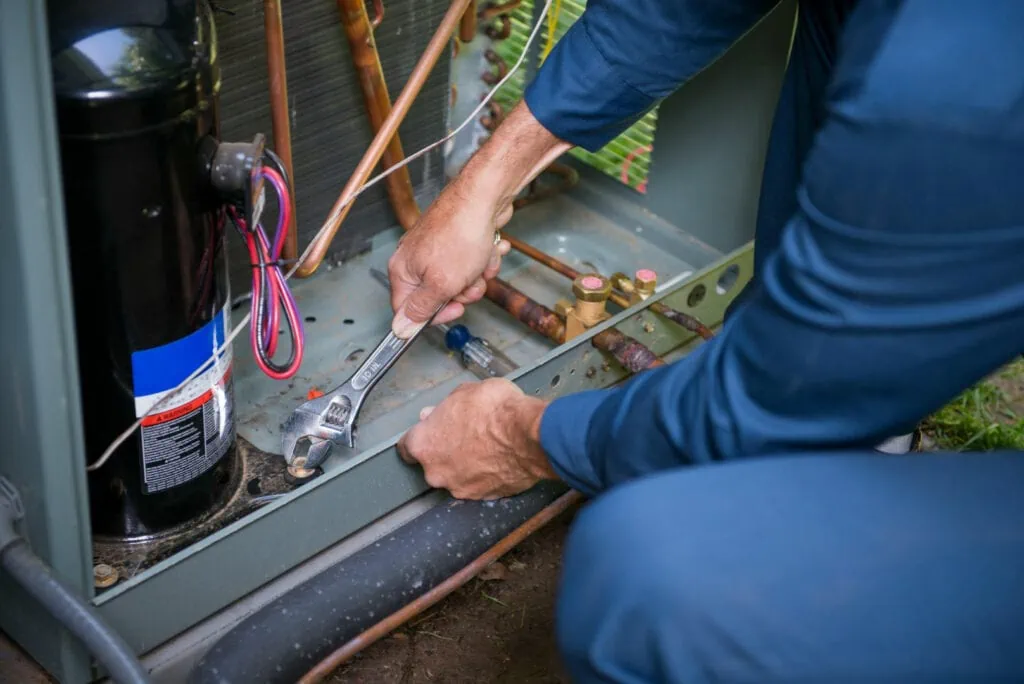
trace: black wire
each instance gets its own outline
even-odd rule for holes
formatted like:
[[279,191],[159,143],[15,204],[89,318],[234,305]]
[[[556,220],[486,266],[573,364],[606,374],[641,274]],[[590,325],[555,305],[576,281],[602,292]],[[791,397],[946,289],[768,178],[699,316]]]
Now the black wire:
[[264,151],[265,155],[281,176],[286,187],[291,191],[291,183],[283,162],[277,154],[271,148],[265,148]]

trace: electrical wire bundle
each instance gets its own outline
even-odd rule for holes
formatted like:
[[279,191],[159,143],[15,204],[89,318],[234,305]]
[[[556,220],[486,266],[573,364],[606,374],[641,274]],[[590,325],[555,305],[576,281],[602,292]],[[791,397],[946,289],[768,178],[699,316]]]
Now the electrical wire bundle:
[[[269,241],[260,221],[249,227],[234,207],[228,208],[232,221],[247,245],[252,271],[250,330],[250,342],[256,363],[267,376],[277,380],[287,380],[296,373],[301,364],[304,348],[304,330],[296,302],[288,287],[285,276],[281,269],[281,254],[288,231],[292,227],[291,200],[284,168],[269,149],[268,154],[276,169],[265,166],[257,173],[274,188],[277,197],[278,219],[273,241]],[[289,331],[291,340],[289,357],[283,365],[272,360],[278,348],[282,309]]]

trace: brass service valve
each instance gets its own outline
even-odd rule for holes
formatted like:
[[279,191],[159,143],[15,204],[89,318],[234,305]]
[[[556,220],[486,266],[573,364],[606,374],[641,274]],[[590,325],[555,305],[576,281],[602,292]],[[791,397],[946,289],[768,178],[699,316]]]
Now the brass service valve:
[[576,300],[572,303],[560,299],[555,309],[566,317],[566,339],[570,340],[602,322],[611,316],[606,309],[606,304],[611,294],[612,287],[610,280],[598,274],[582,274],[573,281],[573,293]]

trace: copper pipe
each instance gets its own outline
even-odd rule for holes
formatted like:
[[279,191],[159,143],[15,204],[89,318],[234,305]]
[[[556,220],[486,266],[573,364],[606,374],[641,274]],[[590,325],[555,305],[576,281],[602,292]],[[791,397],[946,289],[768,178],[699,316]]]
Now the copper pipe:
[[430,72],[442,54],[471,0],[452,0],[447,12],[413,71],[392,109],[384,119],[379,130],[334,205],[308,255],[295,272],[300,277],[307,277],[313,274],[322,262],[333,239],[351,207],[351,203],[360,189],[368,179],[373,169],[381,159],[387,147],[423,86]]
[[[574,280],[581,274],[563,262],[529,244],[503,233],[502,237],[509,242],[512,248],[568,278]],[[698,319],[693,316],[674,309],[660,302],[653,302],[650,307],[652,311],[667,318],[675,323],[707,340],[714,338],[714,333]],[[631,307],[629,299],[623,294],[613,289],[610,299],[614,303],[624,309]]]
[[593,346],[612,355],[629,373],[638,373],[645,370],[666,365],[664,361],[656,355],[647,347],[635,339],[611,327],[595,335],[592,341]]
[[501,15],[503,16],[497,17],[500,22],[500,28],[496,28],[494,24],[488,25],[485,29],[485,34],[493,40],[503,40],[507,38],[511,35],[511,19],[506,15]]
[[562,177],[558,184],[540,185],[539,178],[530,183],[528,193],[525,197],[513,200],[513,209],[517,210],[541,200],[546,199],[575,187],[579,180],[579,174],[573,167],[556,161],[550,164],[543,172],[552,174]]
[[350,640],[328,656],[302,677],[297,684],[315,684],[321,682],[356,654],[447,597],[532,534],[583,499],[582,495],[571,489],[548,505],[462,569],[427,592]]
[[481,116],[479,121],[484,128],[492,132],[498,127],[503,120],[505,116],[504,110],[500,104],[492,100],[487,104],[488,114]]
[[462,16],[459,29],[459,38],[462,42],[467,43],[473,41],[477,33],[477,4],[476,0],[471,0],[470,4],[466,11]]
[[507,75],[509,67],[503,58],[496,52],[492,49],[487,49],[484,54],[485,59],[488,63],[497,67],[496,71],[489,70],[483,73],[481,77],[484,83],[491,86],[495,85]]
[[[532,329],[559,344],[565,342],[565,324],[555,312],[538,303],[499,278],[488,281],[486,297]],[[611,328],[595,335],[591,342],[594,347],[610,354],[630,373],[637,373],[649,369],[665,365],[663,361],[647,347],[637,340],[615,329]]]
[[[385,121],[392,110],[392,106],[374,36],[364,0],[337,0],[343,26],[350,48],[372,130],[376,133],[382,129]],[[407,228],[415,224],[419,215],[408,167],[402,167],[385,179],[386,188],[393,209],[400,224]],[[382,169],[390,168],[405,158],[400,137],[396,132],[386,147],[381,158]]]
[[500,307],[533,330],[549,338],[557,344],[565,342],[565,325],[562,319],[556,313],[533,300],[509,284],[499,278],[495,278],[487,282],[486,297]]
[[522,0],[508,0],[507,2],[501,3],[490,3],[480,11],[480,20],[486,23],[502,15],[508,14],[517,9],[522,4]]
[[381,25],[384,18],[384,9],[383,0],[374,0],[374,4],[375,16],[371,23],[371,27],[375,30]]
[[[295,176],[293,167],[284,41],[282,16],[280,0],[264,0],[264,16],[268,79],[269,85],[274,150],[282,161],[293,189],[295,185]],[[286,236],[282,251],[282,257],[287,260],[295,259],[298,255],[298,240],[294,192],[291,193],[291,207],[292,225]]]

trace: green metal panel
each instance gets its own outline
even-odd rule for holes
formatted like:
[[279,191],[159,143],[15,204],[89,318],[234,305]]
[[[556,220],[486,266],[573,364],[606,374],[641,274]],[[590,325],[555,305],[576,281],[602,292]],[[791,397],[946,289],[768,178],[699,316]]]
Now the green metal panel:
[[726,251],[751,236],[756,217],[765,153],[793,33],[796,14],[796,0],[785,0],[719,60],[662,103],[652,158],[650,179],[645,199],[647,207],[664,219],[679,226],[718,250]]
[[[0,205],[5,213],[0,228],[0,319],[3,330],[0,358],[0,433],[5,439],[0,457],[0,473],[17,485],[26,506],[25,534],[34,550],[52,565],[57,575],[74,589],[92,596],[90,538],[71,299],[45,19],[45,4],[37,0],[1,0],[0,5],[0,161]],[[29,599],[0,577],[0,626],[64,683],[71,684],[88,680],[89,657]]]

